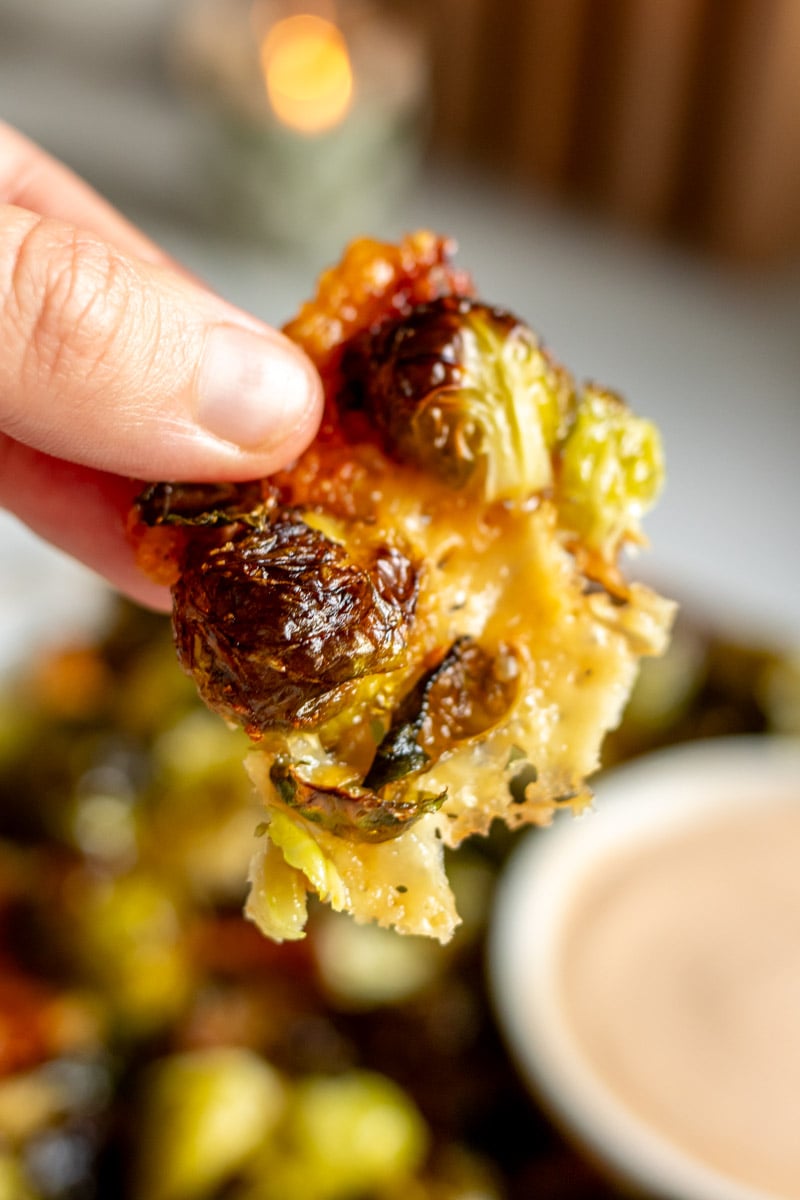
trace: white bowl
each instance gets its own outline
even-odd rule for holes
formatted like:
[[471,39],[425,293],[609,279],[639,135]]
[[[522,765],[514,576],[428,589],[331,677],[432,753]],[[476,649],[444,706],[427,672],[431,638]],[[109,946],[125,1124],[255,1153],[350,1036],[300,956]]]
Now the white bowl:
[[[565,933],[582,888],[605,866],[625,855],[663,845],[666,840],[708,827],[708,822],[737,814],[756,823],[766,804],[800,804],[800,739],[778,739],[764,736],[695,742],[643,757],[600,777],[593,811],[577,819],[559,816],[553,828],[526,834],[513,855],[499,886],[491,931],[489,967],[494,998],[500,1021],[523,1075],[565,1131],[615,1177],[652,1195],[689,1200],[764,1200],[791,1194],[740,1182],[687,1149],[666,1130],[642,1116],[602,1072],[591,1064],[582,1040],[565,1017],[561,972]],[[800,1138],[800,1079],[797,1096],[798,1134]],[[800,1195],[800,1178],[791,1195]],[[800,961],[800,927],[796,951]],[[695,927],[704,928],[701,913]]]

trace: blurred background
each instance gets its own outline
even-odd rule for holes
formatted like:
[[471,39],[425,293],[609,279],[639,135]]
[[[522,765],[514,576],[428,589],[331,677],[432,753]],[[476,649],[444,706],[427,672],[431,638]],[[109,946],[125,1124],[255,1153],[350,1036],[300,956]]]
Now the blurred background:
[[790,0],[253,0],[0,0],[0,114],[73,166],[215,288],[272,322],[282,323],[309,293],[319,270],[355,235],[391,236],[420,225],[453,235],[485,298],[509,307],[528,320],[576,375],[613,386],[663,427],[670,484],[649,525],[654,547],[642,566],[680,596],[781,639],[800,637],[795,515],[800,510],[798,369],[800,306],[800,9]]
[[[647,526],[653,545],[634,568],[684,605],[673,652],[648,674],[608,755],[611,762],[686,736],[747,731],[800,732],[800,562],[797,527],[800,502],[800,4],[795,0],[109,0],[0,0],[0,116],[62,158],[214,288],[273,323],[286,321],[348,239],[428,227],[454,236],[483,297],[523,316],[576,375],[615,387],[665,434],[669,487]],[[239,745],[219,736],[176,669],[164,621],[118,606],[98,581],[0,516],[0,1200],[86,1200],[137,1196],[151,1200],[530,1200],[571,1200],[614,1193],[523,1091],[502,1046],[484,991],[483,942],[494,881],[509,850],[502,836],[461,856],[459,889],[466,927],[446,954],[322,919],[301,949],[262,945],[237,916],[253,827]]]
[[[800,243],[800,89],[798,63],[800,16],[793,0],[503,0],[338,0],[251,2],[229,0],[118,0],[113,6],[90,0],[1,0],[2,104],[5,117],[18,122],[128,206],[143,201],[186,218],[204,207],[197,150],[204,132],[186,110],[186,83],[210,109],[256,125],[274,120],[313,137],[338,124],[365,120],[356,110],[374,102],[382,111],[374,120],[391,139],[402,133],[425,142],[432,160],[480,165],[500,180],[524,184],[531,197],[543,194],[736,260],[776,265],[795,257]],[[317,73],[317,116],[279,108],[258,95],[257,56],[271,25],[288,15],[306,12],[339,23],[355,74],[353,102],[336,98],[336,58],[305,67]],[[375,177],[350,181],[353,192],[380,186]]]

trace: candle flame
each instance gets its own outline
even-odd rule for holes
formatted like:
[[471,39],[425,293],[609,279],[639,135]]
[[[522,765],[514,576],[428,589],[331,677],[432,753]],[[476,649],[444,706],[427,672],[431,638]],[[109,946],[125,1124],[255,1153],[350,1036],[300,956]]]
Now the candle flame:
[[267,32],[260,46],[260,61],[268,97],[276,116],[287,125],[306,134],[319,133],[338,124],[348,112],[353,97],[353,72],[345,39],[336,25],[322,17],[304,14],[285,18],[279,21]]

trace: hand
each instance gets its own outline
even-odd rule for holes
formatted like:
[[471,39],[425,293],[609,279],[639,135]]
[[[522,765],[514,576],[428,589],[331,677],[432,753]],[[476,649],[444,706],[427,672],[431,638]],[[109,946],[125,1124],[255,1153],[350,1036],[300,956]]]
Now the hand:
[[102,573],[116,586],[147,605],[166,609],[170,597],[139,572],[124,533],[127,510],[142,480],[234,480],[261,477],[291,462],[314,437],[321,410],[321,386],[312,366],[295,345],[274,330],[203,289],[81,181],[9,127],[0,123],[0,502],[39,534]]

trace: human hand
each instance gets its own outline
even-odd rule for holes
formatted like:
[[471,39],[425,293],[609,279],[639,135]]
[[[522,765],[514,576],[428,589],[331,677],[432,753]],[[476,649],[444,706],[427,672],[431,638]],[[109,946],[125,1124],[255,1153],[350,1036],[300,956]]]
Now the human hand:
[[40,535],[91,566],[127,594],[153,607],[168,608],[169,596],[139,572],[124,534],[127,511],[143,480],[239,480],[264,476],[291,462],[314,437],[321,410],[321,386],[312,365],[286,337],[202,288],[76,176],[0,121],[0,502]]

